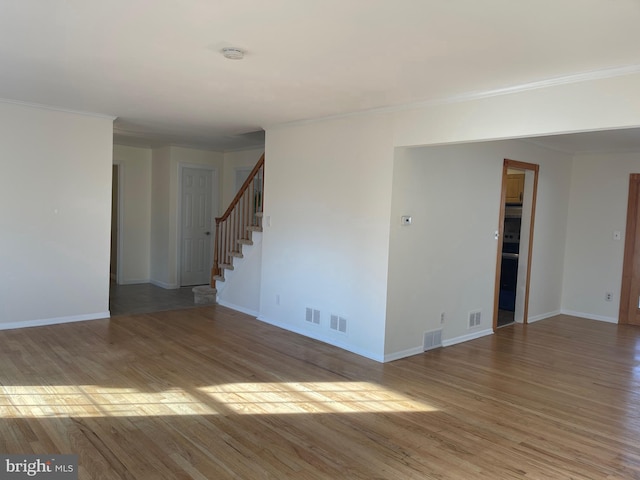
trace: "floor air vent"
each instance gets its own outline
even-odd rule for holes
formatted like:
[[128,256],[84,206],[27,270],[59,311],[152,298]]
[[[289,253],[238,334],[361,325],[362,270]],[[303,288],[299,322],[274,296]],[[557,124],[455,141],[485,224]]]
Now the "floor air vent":
[[424,352],[432,349],[438,348],[442,346],[442,330],[435,330],[437,331],[425,332],[424,335],[424,343],[423,341]]
[[474,312],[470,312],[469,315],[469,327],[467,328],[473,328],[479,326],[481,323],[481,311],[476,311]]

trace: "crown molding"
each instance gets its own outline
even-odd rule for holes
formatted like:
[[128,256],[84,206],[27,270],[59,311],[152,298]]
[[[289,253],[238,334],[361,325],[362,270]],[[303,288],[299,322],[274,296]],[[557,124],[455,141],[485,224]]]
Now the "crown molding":
[[87,116],[111,120],[114,121],[119,117],[99,113],[76,110],[60,107],[49,105],[3,98],[0,98],[0,103],[10,104],[27,107],[60,112],[65,113]]
[[605,79],[640,73],[640,64],[635,64],[567,75],[501,88],[482,91],[468,92],[457,95],[423,101],[411,102],[394,105],[378,107],[346,113],[280,123],[265,126],[264,129],[310,124],[318,122],[370,115],[392,113],[413,110],[447,104],[461,103],[495,97],[509,95],[552,87]]
[[[496,89],[479,92],[472,92],[449,97],[431,102],[424,102],[431,105],[449,103],[456,103],[524,92],[557,86],[618,77],[621,76],[640,73],[640,64],[630,65],[617,67],[562,76]],[[418,103],[417,108],[421,107]]]

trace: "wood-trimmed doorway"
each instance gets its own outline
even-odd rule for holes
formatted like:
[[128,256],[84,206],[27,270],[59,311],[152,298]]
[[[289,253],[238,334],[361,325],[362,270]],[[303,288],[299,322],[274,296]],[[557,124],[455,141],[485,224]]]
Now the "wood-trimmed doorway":
[[[500,298],[505,218],[506,211],[509,169],[515,169],[524,171],[525,177],[524,194],[522,200],[522,232],[524,237],[521,243],[524,248],[518,253],[519,259],[518,274],[524,281],[524,289],[521,285],[519,289],[525,296],[521,299],[522,311],[522,323],[526,324],[528,320],[528,314],[529,292],[536,205],[539,165],[507,159],[503,163],[499,223],[496,263],[496,275],[494,289],[494,303],[493,326],[494,332],[498,327],[498,321]],[[521,272],[521,268],[526,269]]]
[[640,174],[630,174],[625,240],[619,316],[618,324],[640,325],[640,306],[639,302],[640,290],[640,234],[638,230],[640,223],[638,217],[640,213]]

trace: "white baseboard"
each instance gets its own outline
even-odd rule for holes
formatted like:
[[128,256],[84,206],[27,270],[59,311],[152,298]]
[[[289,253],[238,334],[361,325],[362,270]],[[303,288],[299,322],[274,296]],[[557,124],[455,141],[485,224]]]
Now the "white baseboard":
[[488,335],[492,335],[494,333],[492,329],[487,329],[460,336],[445,340],[444,339],[442,343],[443,347],[446,347],[472,340],[483,337]]
[[125,285],[140,284],[153,283],[148,278],[146,279],[132,279],[122,280],[117,284],[121,285]]
[[110,312],[106,312],[103,312],[91,314],[62,317],[43,319],[31,320],[19,322],[0,323],[0,330],[19,329],[24,328],[45,326],[68,323],[104,319],[110,319]]
[[[493,330],[489,329],[484,330],[442,341],[442,347],[447,347],[493,334]],[[419,346],[406,350],[385,355],[384,360],[386,362],[392,361],[411,356],[423,353],[425,353],[423,346]]]
[[230,303],[223,300],[217,299],[217,303],[222,306],[257,318],[259,316],[259,312],[248,309],[247,308]]
[[583,318],[591,320],[595,320],[604,322],[617,324],[619,322],[618,318],[614,317],[609,317],[597,315],[594,315],[582,312],[578,312],[569,310],[562,310],[560,313],[567,315],[572,316]]
[[413,348],[393,353],[384,356],[384,363],[389,362],[407,357],[424,353],[424,346],[419,346]]
[[148,283],[150,283],[159,287],[166,289],[176,289],[180,288],[180,286],[176,284],[171,284],[156,280],[150,279]]
[[556,310],[558,311],[549,312],[542,314],[528,317],[527,322],[528,323],[532,323],[549,318],[559,315],[562,313],[560,310]]
[[306,337],[328,344],[347,351],[366,358],[382,363],[385,361],[383,355],[377,355],[372,353],[334,340],[334,339],[323,336],[306,329],[302,329],[292,325],[282,323],[268,318],[260,314],[257,319],[263,322]]

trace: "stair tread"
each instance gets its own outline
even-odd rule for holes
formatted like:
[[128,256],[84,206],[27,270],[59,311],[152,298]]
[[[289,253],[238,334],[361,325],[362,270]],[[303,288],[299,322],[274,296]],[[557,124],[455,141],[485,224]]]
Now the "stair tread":
[[229,253],[229,255],[235,258],[242,258],[244,257],[242,253],[243,252],[237,251],[233,251]]
[[263,217],[263,212],[256,212],[255,215],[256,217],[261,218]]
[[253,245],[253,241],[248,239],[240,239],[237,241],[239,244],[246,245]]
[[250,226],[246,227],[248,231],[257,232],[261,232],[263,231],[262,227],[258,226]]
[[219,267],[223,269],[232,270],[234,270],[234,268],[233,264],[219,264]]
[[212,278],[216,281],[224,282],[225,280],[225,279],[224,275],[217,275]]

